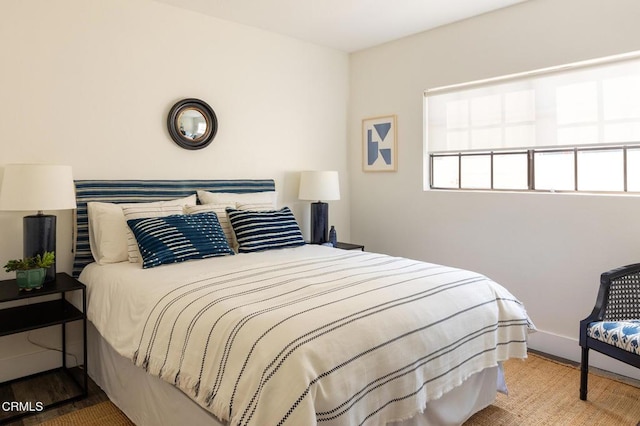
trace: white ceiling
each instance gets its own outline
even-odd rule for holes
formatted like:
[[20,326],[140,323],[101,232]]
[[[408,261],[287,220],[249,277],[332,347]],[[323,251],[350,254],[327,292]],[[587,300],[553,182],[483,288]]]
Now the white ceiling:
[[352,52],[370,47],[494,10],[522,2],[527,0],[155,0],[160,2],[195,11],[223,19],[263,29],[320,45],[348,52]]

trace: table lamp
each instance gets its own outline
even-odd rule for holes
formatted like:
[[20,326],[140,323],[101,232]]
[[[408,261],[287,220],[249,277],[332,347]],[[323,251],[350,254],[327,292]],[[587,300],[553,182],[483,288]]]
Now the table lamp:
[[[32,257],[38,254],[42,255],[46,251],[56,251],[56,216],[42,213],[46,210],[63,210],[76,208],[75,191],[71,166],[39,164],[10,164],[5,166],[0,195],[0,210],[11,211],[37,211],[36,215],[31,215],[23,217],[23,257]],[[47,269],[45,283],[55,280],[56,268],[55,264]]]
[[328,240],[328,204],[320,200],[328,201],[340,199],[339,178],[337,171],[303,171],[300,176],[299,199],[304,200],[319,200],[311,204],[311,244],[325,244]]

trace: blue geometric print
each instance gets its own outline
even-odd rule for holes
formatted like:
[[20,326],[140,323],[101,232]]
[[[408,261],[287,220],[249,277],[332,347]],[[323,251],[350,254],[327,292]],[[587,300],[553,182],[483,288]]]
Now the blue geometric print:
[[[390,165],[392,164],[392,152],[390,148],[379,148],[379,142],[375,141],[372,129],[367,129],[367,165],[373,165],[380,156],[383,160],[385,164]],[[375,124],[373,126],[380,139],[380,142],[384,142],[391,128],[391,122],[387,122],[383,123]]]
[[375,124],[374,127],[376,131],[382,140],[384,141],[391,127],[391,123],[383,123],[379,124]]
[[391,149],[385,148],[387,149],[381,149],[379,150],[380,154],[387,165],[391,165]]
[[367,142],[368,164],[368,165],[372,165],[376,160],[378,157],[378,142],[374,142],[372,139],[372,129],[368,129]]

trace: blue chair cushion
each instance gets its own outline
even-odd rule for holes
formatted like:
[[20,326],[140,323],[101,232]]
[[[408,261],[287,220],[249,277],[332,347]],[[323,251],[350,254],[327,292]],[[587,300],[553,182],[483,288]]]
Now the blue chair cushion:
[[640,320],[629,320],[616,322],[608,321],[594,322],[590,323],[587,332],[587,336],[622,349],[632,353],[640,355]]

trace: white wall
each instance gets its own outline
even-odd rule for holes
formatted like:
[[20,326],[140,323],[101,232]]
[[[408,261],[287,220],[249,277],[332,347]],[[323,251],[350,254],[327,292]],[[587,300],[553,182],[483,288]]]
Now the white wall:
[[[601,272],[629,263],[640,262],[640,199],[635,196],[607,196],[564,194],[542,194],[423,191],[423,91],[429,88],[541,68],[640,49],[639,2],[632,0],[532,0],[521,4],[353,54],[350,62],[349,155],[352,201],[352,241],[365,244],[367,249],[475,270],[487,275],[505,286],[523,301],[540,332],[532,335],[529,346],[575,360],[579,360],[578,323],[593,309]],[[387,114],[398,114],[399,169],[397,173],[362,173],[361,118]],[[615,370],[620,363],[601,363],[595,355],[594,363]],[[621,368],[623,373],[640,377],[633,369]]]
[[[281,204],[290,205],[308,236],[309,203],[297,201],[298,171],[332,169],[340,171],[342,200],[330,203],[331,220],[345,241],[349,239],[349,175],[347,171],[346,127],[348,90],[348,54],[332,50],[148,0],[20,0],[0,4],[0,51],[3,59],[0,68],[0,168],[9,163],[45,162],[72,165],[75,179],[174,178],[275,178]],[[203,99],[216,110],[220,130],[211,145],[201,151],[183,150],[171,140],[166,129],[166,118],[173,103],[188,96]],[[22,212],[0,212],[0,265],[22,254]],[[58,271],[71,271],[71,211],[58,212]],[[0,344],[0,361],[11,358],[19,346],[24,353],[21,336],[4,338]],[[0,280],[12,277],[1,269]],[[0,364],[0,372],[14,369]]]

